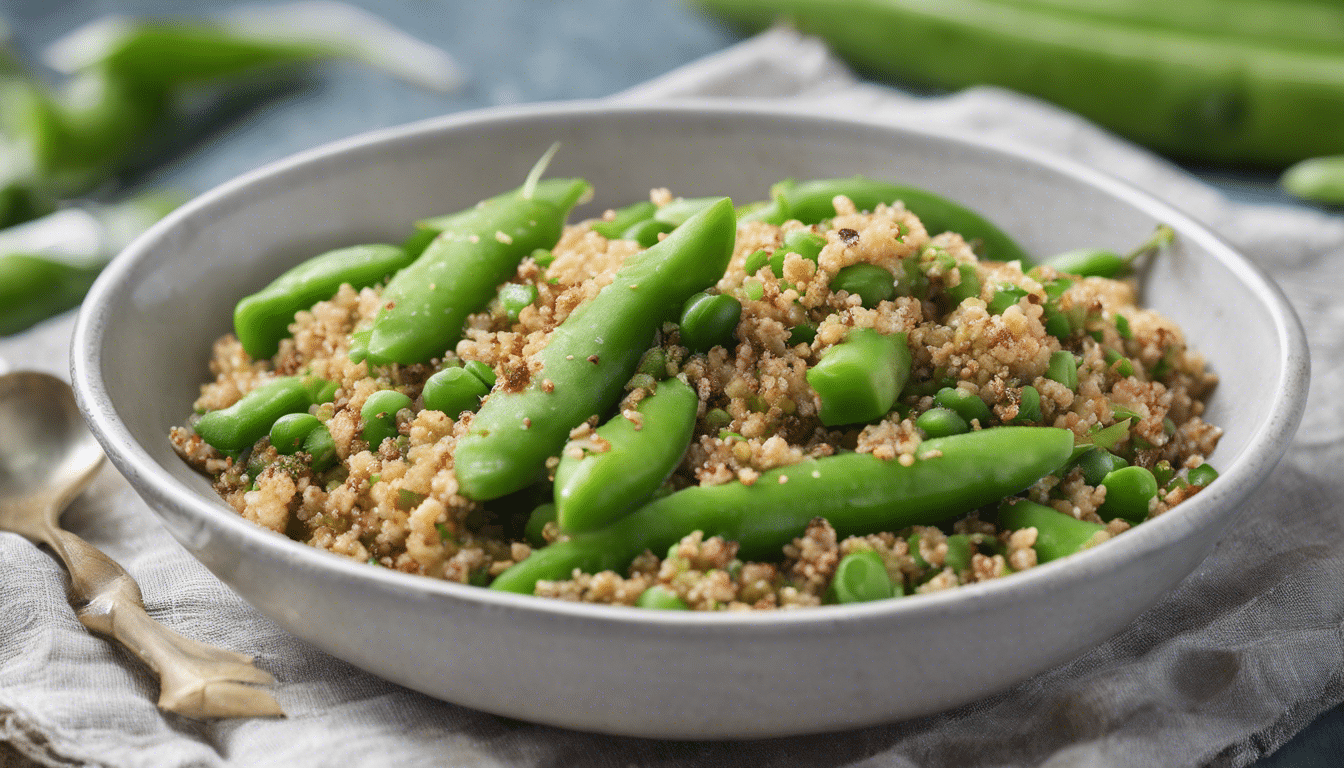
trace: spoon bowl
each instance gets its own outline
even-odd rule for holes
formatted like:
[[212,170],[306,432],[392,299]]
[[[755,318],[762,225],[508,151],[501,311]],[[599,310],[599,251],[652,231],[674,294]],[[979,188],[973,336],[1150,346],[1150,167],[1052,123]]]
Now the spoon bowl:
[[[0,528],[13,530],[31,538],[40,538],[33,526],[55,527],[60,510],[86,487],[96,474],[104,459],[103,452],[81,417],[70,386],[59,378],[44,373],[25,371],[0,376]],[[36,516],[33,511],[39,508],[46,514]]]

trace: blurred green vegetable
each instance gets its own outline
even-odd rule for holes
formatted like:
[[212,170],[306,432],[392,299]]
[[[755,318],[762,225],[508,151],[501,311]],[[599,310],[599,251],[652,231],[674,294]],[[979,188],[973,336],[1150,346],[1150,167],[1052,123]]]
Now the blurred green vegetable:
[[1304,160],[1288,168],[1281,177],[1280,182],[1284,189],[1296,196],[1304,199],[1333,204],[1344,204],[1344,154]]
[[1179,158],[1278,166],[1315,156],[1344,153],[1344,4],[1294,1],[1200,0],[1179,3],[1135,0],[696,0],[702,7],[730,21],[760,29],[783,17],[802,31],[822,37],[841,55],[862,71],[920,85],[950,88],[989,83],[1051,100],[1137,142]]

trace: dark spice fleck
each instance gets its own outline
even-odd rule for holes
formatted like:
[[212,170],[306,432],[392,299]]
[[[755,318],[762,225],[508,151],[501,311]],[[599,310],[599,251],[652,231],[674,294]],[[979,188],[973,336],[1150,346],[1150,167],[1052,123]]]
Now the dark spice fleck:
[[842,228],[836,231],[838,236],[846,245],[853,245],[859,240],[860,236],[857,231],[849,228]]
[[587,359],[590,363],[594,364],[598,364],[600,359],[598,355],[594,354],[595,355],[590,355]]

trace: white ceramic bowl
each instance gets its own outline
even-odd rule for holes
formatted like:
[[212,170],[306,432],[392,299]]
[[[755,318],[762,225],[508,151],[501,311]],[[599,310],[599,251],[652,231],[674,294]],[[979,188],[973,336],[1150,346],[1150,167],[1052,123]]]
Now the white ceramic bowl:
[[[399,684],[463,705],[532,721],[617,734],[689,738],[744,738],[836,730],[929,713],[976,699],[1071,658],[1121,629],[1195,567],[1234,518],[1240,501],[1275,467],[1302,415],[1308,368],[1303,330],[1276,286],[1219,239],[1180,212],[1122,183],[1056,158],[933,133],[745,107],[683,104],[652,108],[587,103],[467,113],[356,137],[252,172],[187,204],[129,247],[103,274],[86,302],[75,333],[73,376],[80,404],[111,459],[185,547],[264,614],[323,650]],[[1176,320],[1222,378],[1206,417],[1227,431],[1212,460],[1224,472],[1216,484],[1176,510],[1090,551],[1009,578],[928,596],[789,612],[708,615],[583,605],[494,592],[374,568],[296,543],[241,519],[173,452],[166,435],[190,413],[214,338],[229,331],[233,304],[306,256],[343,244],[400,239],[416,218],[449,212],[516,185],[548,144],[563,142],[550,173],[587,177],[598,195],[580,216],[644,197],[656,185],[688,196],[729,193],[741,202],[759,198],[778,179],[865,175],[925,186],[982,211],[1038,255],[1091,244],[1123,250],[1164,221],[1178,230],[1178,246],[1152,266],[1144,300]]]

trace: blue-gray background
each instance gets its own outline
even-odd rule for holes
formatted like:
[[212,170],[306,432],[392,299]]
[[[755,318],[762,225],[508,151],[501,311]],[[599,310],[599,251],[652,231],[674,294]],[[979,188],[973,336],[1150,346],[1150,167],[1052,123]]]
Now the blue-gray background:
[[[171,186],[194,195],[239,174],[295,152],[367,130],[473,108],[527,102],[595,98],[610,95],[731,45],[741,37],[675,0],[567,0],[351,0],[401,28],[450,52],[466,70],[464,88],[450,96],[430,93],[354,63],[337,62],[319,67],[284,88],[217,106],[202,119],[185,127],[182,136],[165,141],[124,180],[133,187]],[[0,0],[0,16],[9,27],[16,47],[34,62],[45,45],[83,24],[109,14],[133,16],[206,16],[243,3],[195,0]],[[1256,768],[1329,767],[1344,765],[1344,708],[1331,711]],[[1286,202],[1269,174],[1214,168],[1189,169],[1241,201]]]

